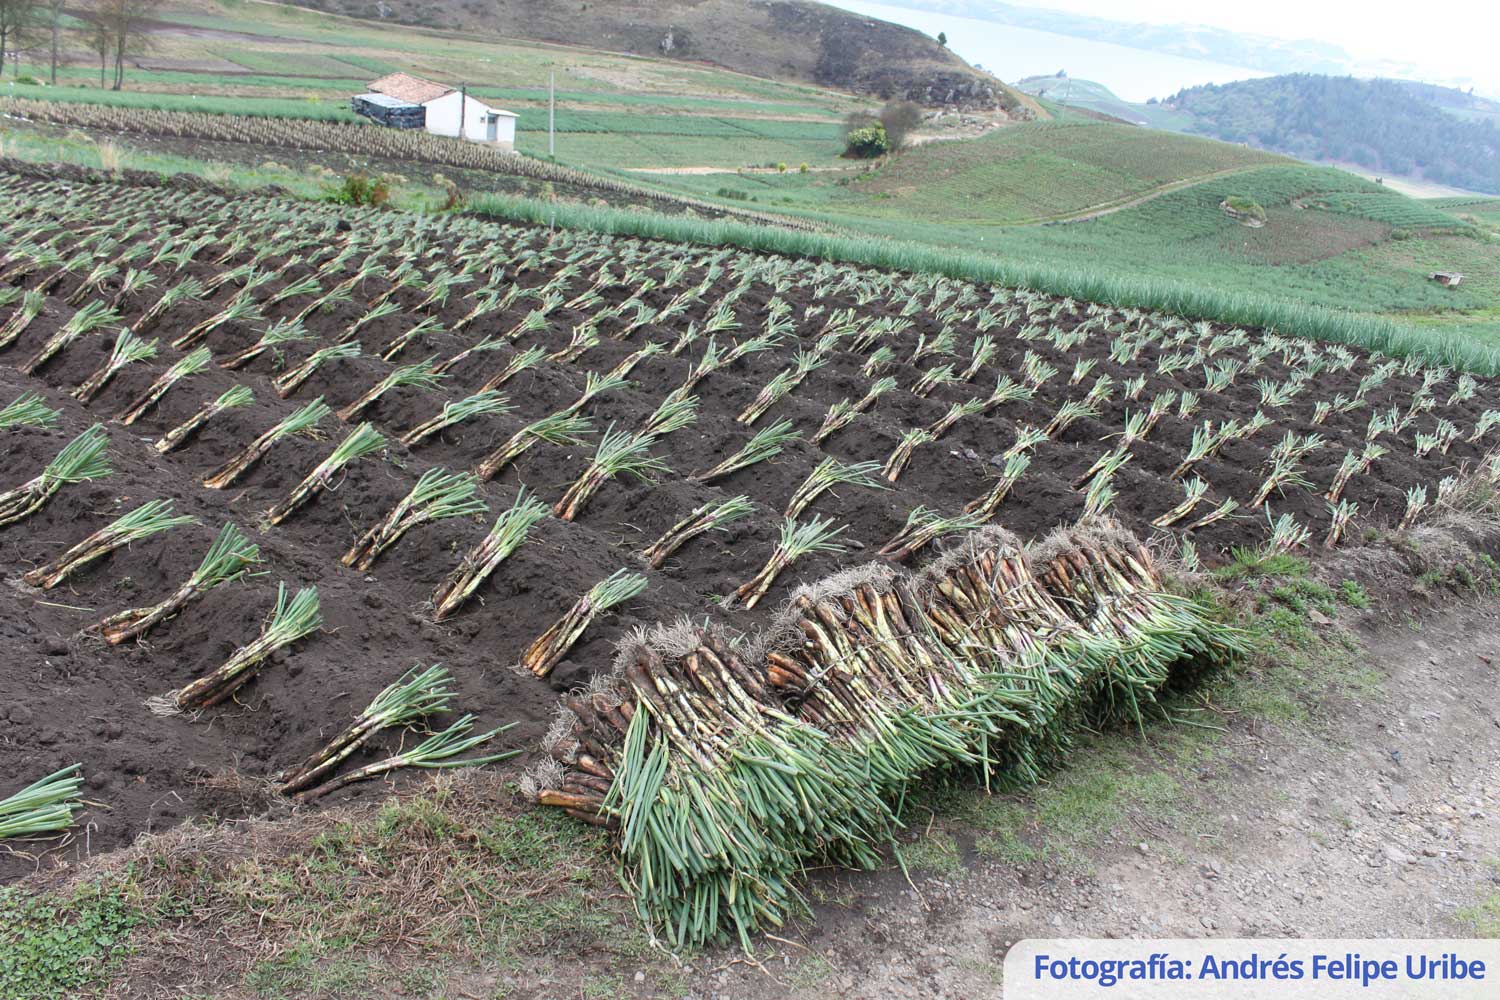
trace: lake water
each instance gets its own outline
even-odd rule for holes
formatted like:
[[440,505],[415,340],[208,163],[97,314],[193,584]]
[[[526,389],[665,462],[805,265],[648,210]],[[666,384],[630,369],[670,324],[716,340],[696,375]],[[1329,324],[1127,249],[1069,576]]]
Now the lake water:
[[1070,77],[1102,83],[1123,99],[1140,103],[1152,97],[1164,98],[1185,87],[1211,83],[1221,83],[1266,76],[1265,72],[1211,62],[1153,53],[1141,49],[946,14],[925,12],[863,0],[828,0],[832,5],[869,16],[911,27],[931,36],[946,32],[952,50],[971,63],[976,63],[1007,82],[1065,70]]

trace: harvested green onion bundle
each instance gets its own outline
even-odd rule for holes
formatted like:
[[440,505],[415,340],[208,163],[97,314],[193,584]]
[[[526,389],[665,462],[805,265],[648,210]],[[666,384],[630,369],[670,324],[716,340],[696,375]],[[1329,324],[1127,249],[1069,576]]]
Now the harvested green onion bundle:
[[237,650],[215,671],[152,703],[153,710],[164,713],[209,707],[230,697],[252,678],[271,654],[313,633],[322,627],[323,621],[316,587],[305,587],[288,600],[285,583],[279,585],[276,606],[269,621],[258,638]]
[[42,312],[46,302],[46,297],[34,291],[26,291],[22,297],[20,304],[6,321],[0,325],[0,349],[7,347],[17,339]]
[[803,905],[793,881],[804,868],[821,863],[874,867],[900,827],[900,805],[913,783],[928,774],[965,766],[1033,781],[1077,727],[1136,717],[1162,685],[1239,650],[1242,641],[1189,601],[1162,593],[1145,551],[1115,528],[1060,533],[1027,554],[1004,531],[985,529],[917,576],[874,564],[799,590],[767,635],[748,647],[687,624],[640,633],[622,646],[614,677],[564,701],[572,725],[554,730],[546,748],[565,768],[560,779],[543,769],[532,778],[538,801],[615,831],[623,879],[643,918],[677,948],[737,934],[746,948],[756,927],[779,924]]
[[649,431],[636,432],[616,431],[611,424],[601,438],[594,457],[590,464],[553,507],[553,513],[562,520],[573,521],[578,517],[592,496],[610,480],[619,475],[628,474],[643,480],[652,473],[671,471],[664,461],[650,454],[649,448],[657,441],[657,435]]
[[55,426],[60,412],[47,406],[43,397],[37,393],[29,391],[23,393],[0,410],[0,431],[22,426],[33,426],[47,428]]
[[213,489],[223,489],[229,487],[267,454],[277,441],[293,434],[309,434],[323,418],[331,412],[321,396],[286,417],[256,438],[248,445],[203,479],[203,486]]
[[120,315],[98,301],[90,303],[75,313],[68,322],[58,329],[28,361],[18,367],[24,375],[34,375],[58,354],[78,340],[109,324],[120,321]]
[[413,387],[429,391],[437,389],[444,377],[434,373],[431,358],[424,361],[396,368],[336,414],[341,421],[347,422],[356,418],[367,408],[391,390],[400,387]]
[[117,336],[110,355],[103,365],[72,391],[72,397],[85,404],[93,400],[116,375],[128,365],[155,357],[158,351],[157,341],[145,341],[123,328]]
[[248,386],[236,385],[227,390],[214,400],[207,403],[182,423],[168,431],[153,445],[158,453],[165,454],[180,447],[213,417],[229,410],[249,405],[253,400],[253,392]]
[[115,645],[143,635],[152,628],[171,617],[218,585],[238,579],[260,560],[259,548],[247,538],[234,523],[226,522],[198,567],[186,582],[166,600],[154,606],[132,609],[109,616],[99,623],[98,628],[107,643]]
[[408,494],[378,523],[367,531],[341,559],[342,564],[363,571],[370,569],[379,557],[413,527],[440,520],[487,512],[486,504],[475,496],[478,485],[478,479],[469,473],[452,473],[442,469],[432,469],[423,475]]
[[379,693],[350,726],[300,765],[281,777],[280,792],[291,794],[312,786],[350,757],[381,731],[415,724],[428,716],[445,710],[454,693],[448,685],[452,677],[440,664],[424,668],[419,665],[414,667]]
[[835,527],[831,519],[813,518],[810,522],[800,523],[789,517],[783,520],[779,541],[770,558],[758,573],[734,592],[732,596],[747,609],[752,609],[765,595],[781,572],[805,555],[820,552],[841,553],[845,548],[834,540],[847,526]]
[[272,525],[279,524],[317,495],[327,489],[331,482],[353,462],[386,447],[386,439],[367,422],[358,426],[281,501],[267,512],[266,519]]
[[201,347],[183,356],[170,366],[114,418],[126,426],[132,424],[154,405],[175,385],[191,375],[207,367],[211,360],[211,353],[207,347]]
[[233,370],[241,368],[268,352],[278,353],[282,345],[308,339],[312,336],[299,321],[282,319],[273,323],[264,330],[256,342],[249,347],[226,358],[218,364],[221,368]]
[[521,754],[520,750],[505,751],[476,757],[465,758],[458,756],[513,728],[514,722],[482,733],[473,733],[475,717],[467,713],[443,731],[431,735],[416,746],[369,765],[341,775],[319,786],[297,793],[296,801],[303,803],[314,800],[355,782],[372,779],[404,767],[435,769],[480,766],[509,759]]
[[179,350],[186,350],[196,346],[216,330],[228,324],[260,321],[264,319],[260,306],[251,295],[248,286],[235,296],[223,309],[192,327],[185,333],[172,342],[172,346]]
[[936,539],[951,534],[970,531],[981,526],[987,518],[967,511],[947,517],[920,505],[911,511],[903,528],[878,551],[898,563]]
[[435,621],[442,621],[454,614],[500,564],[524,544],[531,527],[548,516],[548,507],[527,492],[523,485],[511,507],[500,515],[483,540],[466,554],[459,564],[438,587],[432,599]]
[[827,457],[821,461],[795,491],[784,513],[785,518],[795,519],[809,506],[825,493],[839,485],[851,485],[883,490],[891,488],[883,481],[875,477],[881,470],[881,464],[873,461],[845,464],[832,457]]
[[539,419],[517,431],[502,445],[483,459],[475,468],[475,474],[482,480],[487,481],[493,478],[538,442],[570,447],[582,444],[582,435],[591,430],[591,422],[586,418],[559,411]]
[[407,446],[413,446],[448,428],[478,416],[489,415],[503,415],[515,409],[509,403],[507,397],[493,390],[489,390],[473,394],[461,400],[445,402],[440,413],[418,424],[401,436],[400,441]]
[[81,765],[73,764],[37,781],[0,802],[0,840],[19,837],[33,837],[63,830],[72,825],[74,812],[82,805],[81,791],[83,783]]
[[317,349],[298,365],[284,372],[274,380],[275,389],[279,397],[284,399],[294,394],[313,374],[330,361],[360,357],[362,347],[356,342],[345,342]]
[[106,452],[109,440],[101,424],[95,424],[67,444],[38,476],[16,488],[0,494],[0,526],[12,524],[38,512],[64,485],[102,478],[112,472]]
[[660,568],[668,558],[690,540],[711,530],[722,530],[729,524],[746,516],[756,508],[748,496],[740,495],[719,503],[710,502],[703,504],[672,527],[641,554],[652,568]]
[[562,617],[532,643],[520,658],[520,663],[538,677],[546,677],[578,640],[596,618],[644,591],[649,583],[644,575],[621,569],[595,585],[576,602]]
[[787,445],[800,438],[800,433],[793,429],[793,421],[785,419],[760,431],[738,451],[710,469],[689,478],[701,483],[707,483],[775,457],[781,453]]
[[27,584],[44,589],[52,589],[84,566],[127,545],[184,524],[196,523],[196,517],[172,515],[173,502],[169,500],[153,500],[122,516],[68,549],[56,559],[25,574],[22,579]]

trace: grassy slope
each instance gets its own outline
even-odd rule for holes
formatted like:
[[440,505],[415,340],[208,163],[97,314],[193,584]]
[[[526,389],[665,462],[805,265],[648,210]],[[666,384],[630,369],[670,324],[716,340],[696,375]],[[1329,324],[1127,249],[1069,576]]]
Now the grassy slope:
[[[977,140],[928,143],[873,170],[838,160],[837,121],[857,100],[815,88],[756,79],[705,67],[532,43],[479,41],[455,35],[351,21],[290,7],[205,0],[183,0],[164,17],[179,27],[158,36],[157,69],[135,72],[123,100],[254,109],[270,114],[337,115],[343,96],[374,74],[398,67],[447,79],[468,79],[475,93],[504,103],[522,114],[520,148],[538,155],[546,151],[544,82],[549,71],[559,74],[558,159],[590,170],[693,166],[728,168],[786,162],[787,174],[627,175],[631,179],[713,199],[724,188],[754,199],[754,207],[822,220],[848,235],[884,237],[998,258],[990,273],[1016,275],[1055,288],[1088,287],[1141,302],[1210,303],[1259,298],[1461,327],[1489,343],[1500,343],[1494,243],[1471,235],[1431,235],[1426,230],[1457,226],[1456,214],[1475,219],[1479,233],[1496,229],[1486,204],[1461,209],[1420,203],[1336,171],[1284,166],[1288,161],[1247,148],[1062,114],[1058,120],[998,129]],[[1246,230],[1218,212],[1218,201],[1233,194],[1257,198],[1272,215],[1266,229]],[[1193,177],[1214,178],[1085,223],[1041,227],[1016,225],[1122,205]],[[1471,277],[1461,289],[1446,292],[1425,280],[1434,269],[1460,269]],[[92,71],[81,66],[64,72],[64,83],[79,83]],[[98,98],[98,90],[50,92],[56,96]],[[1293,208],[1292,199],[1310,192],[1316,208]],[[900,249],[876,257],[916,259]]]
[[[467,82],[475,96],[520,113],[522,151],[544,153],[548,80],[555,73],[558,99],[559,154],[570,159],[618,166],[700,164],[739,166],[752,162],[829,162],[838,154],[838,120],[863,101],[822,88],[755,78],[708,66],[627,56],[608,52],[362,22],[276,4],[210,0],[178,0],[161,13],[162,28],[153,35],[153,48],[127,76],[127,92],[101,93],[95,66],[63,66],[58,89],[14,86],[17,96],[302,117],[351,118],[346,99],[376,76],[398,69],[451,82]],[[20,74],[45,78],[46,67],[28,58]]]

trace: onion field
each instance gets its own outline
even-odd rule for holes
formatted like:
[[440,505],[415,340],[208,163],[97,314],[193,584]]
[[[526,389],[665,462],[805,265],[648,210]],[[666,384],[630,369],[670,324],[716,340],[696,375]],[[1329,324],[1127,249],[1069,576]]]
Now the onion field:
[[[72,851],[108,849],[193,816],[258,816],[280,800],[303,805],[380,792],[393,775],[512,759],[528,796],[613,831],[623,881],[646,921],[674,946],[750,936],[799,912],[798,873],[815,864],[873,865],[893,836],[906,790],[931,773],[964,768],[1013,781],[1036,777],[1079,727],[1139,718],[1159,692],[1238,652],[1238,633],[1162,582],[1161,555],[1211,568],[1240,550],[1315,555],[1463,504],[1499,479],[1500,387],[1493,378],[1339,345],[943,277],[441,214],[418,215],[179,187],[7,176],[0,188],[0,568],[6,583],[0,694],[11,736],[0,745],[0,837],[72,836]],[[31,867],[0,856],[0,877]]]

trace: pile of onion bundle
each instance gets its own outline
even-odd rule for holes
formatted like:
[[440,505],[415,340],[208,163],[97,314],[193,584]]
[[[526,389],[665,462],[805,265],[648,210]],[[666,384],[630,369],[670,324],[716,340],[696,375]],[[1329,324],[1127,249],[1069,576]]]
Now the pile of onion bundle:
[[0,494],[0,526],[12,524],[38,512],[64,485],[102,478],[109,475],[112,471],[106,452],[109,440],[101,424],[95,424],[75,438],[58,453],[39,475],[18,487]]
[[119,518],[71,547],[51,562],[27,572],[22,578],[25,583],[43,589],[51,589],[64,581],[73,573],[90,563],[132,543],[184,524],[196,523],[196,518],[189,516],[172,516],[172,500],[152,500]]
[[226,522],[198,567],[185,583],[164,601],[152,606],[131,609],[107,617],[99,623],[98,629],[108,643],[115,645],[144,634],[156,625],[171,617],[218,585],[238,579],[260,560],[259,548],[232,522]]
[[686,624],[639,633],[624,645],[614,674],[568,700],[546,748],[565,769],[539,769],[538,800],[617,833],[622,876],[643,918],[681,947],[737,933],[746,944],[753,928],[779,923],[802,904],[793,880],[807,865],[824,862],[870,866],[895,836],[901,803],[913,780],[959,766],[1014,780],[1036,780],[1078,726],[1138,715],[1161,687],[1191,669],[1236,654],[1241,640],[1193,602],[1164,592],[1144,548],[1108,524],[1054,535],[1029,552],[1000,528],[978,529],[919,574],[880,564],[850,570],[798,591],[765,637],[737,646],[721,635]]
[[72,824],[74,811],[82,805],[81,790],[84,783],[79,764],[73,764],[37,781],[18,792],[0,801],[0,839],[38,836],[64,830]]
[[285,583],[279,585],[276,605],[260,636],[238,649],[216,670],[171,693],[147,703],[158,714],[170,714],[193,708],[206,708],[227,699],[257,674],[261,666],[271,655],[320,629],[323,622],[317,588],[311,586],[302,589],[289,599]]

